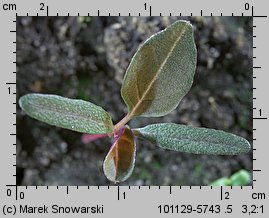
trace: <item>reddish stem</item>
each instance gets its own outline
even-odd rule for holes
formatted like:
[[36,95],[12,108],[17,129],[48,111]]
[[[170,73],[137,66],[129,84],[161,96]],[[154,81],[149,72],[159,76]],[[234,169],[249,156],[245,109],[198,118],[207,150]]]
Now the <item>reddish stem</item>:
[[83,134],[81,138],[81,141],[85,144],[95,140],[99,138],[102,138],[108,136],[108,134]]
[[114,126],[113,131],[114,134],[118,132],[124,125],[130,121],[131,117],[128,115],[127,115]]
[[127,123],[128,123],[131,118],[131,116],[127,115],[114,126],[113,131],[112,133],[104,134],[83,134],[81,138],[82,142],[86,144],[99,138],[102,138],[108,136],[110,137],[114,135],[114,138],[117,138],[121,132],[122,127]]

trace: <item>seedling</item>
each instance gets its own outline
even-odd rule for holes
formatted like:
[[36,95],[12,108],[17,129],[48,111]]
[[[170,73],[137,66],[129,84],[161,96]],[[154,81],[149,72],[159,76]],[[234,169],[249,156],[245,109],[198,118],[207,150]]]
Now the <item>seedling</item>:
[[83,133],[91,134],[89,139],[94,139],[107,136],[114,137],[114,141],[104,161],[103,166],[104,173],[108,179],[114,182],[121,182],[127,179],[132,173],[135,163],[136,146],[135,141],[135,137],[142,137],[156,144],[162,148],[177,151],[198,154],[221,155],[237,155],[247,153],[250,149],[250,144],[246,139],[223,131],[205,128],[197,128],[178,124],[166,123],[153,124],[142,128],[130,129],[126,124],[133,118],[137,116],[148,117],[158,117],[166,115],[176,108],[182,99],[190,89],[193,82],[196,66],[197,53],[193,35],[193,29],[191,24],[185,21],[177,21],[165,29],[147,39],[134,55],[124,77],[121,89],[121,95],[128,108],[128,113],[121,121],[114,125],[110,116],[104,109],[92,103],[81,100],[70,99],[54,95],[34,94],[28,94],[20,98],[19,103],[20,107],[31,117],[53,125]]
[[209,185],[211,186],[245,186],[250,184],[251,182],[251,174],[247,171],[243,169],[233,174],[230,178],[224,177],[221,178],[216,180]]

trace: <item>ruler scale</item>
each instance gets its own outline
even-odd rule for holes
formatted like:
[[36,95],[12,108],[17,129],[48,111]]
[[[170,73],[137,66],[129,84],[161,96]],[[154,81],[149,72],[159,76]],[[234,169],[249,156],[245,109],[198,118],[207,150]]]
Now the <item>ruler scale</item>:
[[[1,1],[1,61],[2,65],[1,80],[1,97],[2,101],[1,118],[1,134],[2,138],[1,155],[1,216],[12,215],[19,217],[26,217],[30,215],[37,217],[47,214],[48,217],[60,217],[73,216],[82,217],[87,216],[112,217],[116,216],[121,217],[165,217],[172,216],[176,217],[186,215],[193,217],[225,217],[229,216],[240,217],[268,217],[269,213],[267,180],[268,181],[267,167],[269,166],[267,155],[269,150],[266,136],[267,130],[269,105],[267,99],[268,87],[266,83],[269,78],[267,73],[269,69],[267,58],[269,27],[269,21],[266,1],[237,1],[230,5],[224,2],[219,2],[208,0],[202,2],[186,1],[157,2],[153,1],[138,1],[127,3],[121,0],[106,3],[102,0],[89,2],[80,1],[63,3],[48,0],[40,1],[29,0],[23,1]],[[16,181],[16,76],[16,16],[251,16],[253,20],[253,128],[253,186],[214,187],[210,186],[69,186],[18,186]],[[85,207],[85,212],[74,212],[75,208]],[[31,207],[38,207],[34,213],[25,212]]]

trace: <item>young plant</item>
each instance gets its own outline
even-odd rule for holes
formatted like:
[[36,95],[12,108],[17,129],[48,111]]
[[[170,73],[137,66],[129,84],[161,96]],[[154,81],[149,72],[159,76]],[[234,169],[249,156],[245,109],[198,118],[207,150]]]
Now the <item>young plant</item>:
[[134,55],[124,77],[121,91],[121,95],[128,108],[128,113],[121,121],[114,125],[110,116],[104,109],[92,103],[80,100],[74,100],[54,95],[34,94],[27,94],[19,99],[19,106],[31,117],[53,125],[83,133],[92,134],[89,136],[84,136],[84,140],[92,140],[106,136],[114,136],[114,142],[109,151],[104,161],[103,167],[104,173],[108,179],[114,182],[121,182],[127,179],[132,173],[134,167],[136,150],[135,136],[144,138],[156,144],[162,148],[177,151],[198,154],[221,155],[235,155],[247,153],[250,149],[250,144],[246,139],[223,131],[205,128],[197,128],[178,124],[168,123],[153,124],[142,128],[130,129],[126,124],[133,118],[137,116],[148,117],[158,117],[166,115],[176,108],[181,100],[191,88],[196,67],[196,59],[197,53],[193,35],[192,25],[185,21],[177,21],[165,29],[147,39]]
[[243,169],[233,174],[230,178],[224,177],[221,178],[216,180],[210,184],[208,185],[213,186],[246,186],[250,184],[251,182],[251,174],[247,171]]

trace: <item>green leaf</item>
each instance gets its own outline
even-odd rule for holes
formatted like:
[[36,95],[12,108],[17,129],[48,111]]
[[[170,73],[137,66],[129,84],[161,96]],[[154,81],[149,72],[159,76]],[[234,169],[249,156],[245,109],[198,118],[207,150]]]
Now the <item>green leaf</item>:
[[249,172],[245,170],[241,170],[235,173],[229,178],[224,177],[216,180],[209,185],[213,186],[242,186],[249,185],[251,182],[251,176]]
[[94,134],[111,133],[113,126],[111,118],[107,112],[100,107],[92,103],[81,100],[70,99],[55,95],[33,94],[27,94],[19,99],[19,104],[22,109],[31,117],[52,125],[84,133]]
[[143,128],[135,129],[134,132],[137,135],[149,140],[150,141],[157,144],[163,148],[177,151],[193,153],[198,154],[221,155],[234,155],[243,154],[249,152],[250,148],[250,144],[247,140],[243,138],[230,133],[227,133],[223,131],[205,128],[197,128],[183,125],[166,123],[157,124],[149,125]]
[[245,170],[242,170],[238,171],[238,172],[234,174],[230,177],[231,183],[234,186],[242,186],[249,185],[251,182],[251,176],[249,172]]
[[135,161],[135,154],[136,148],[133,134],[131,130],[126,127],[123,127],[120,131],[119,136],[117,136],[116,140],[112,146],[106,157],[104,161],[103,167],[104,173],[108,179],[114,182],[121,182],[127,179],[132,173],[134,167]]
[[162,31],[149,38],[138,50],[132,59],[124,78],[121,90],[121,95],[128,107],[128,116],[131,117],[135,116],[154,117],[162,116],[170,112],[176,108],[181,100],[187,93],[191,87],[196,67],[196,59],[197,53],[193,35],[193,30],[191,24],[185,21],[177,21]]

